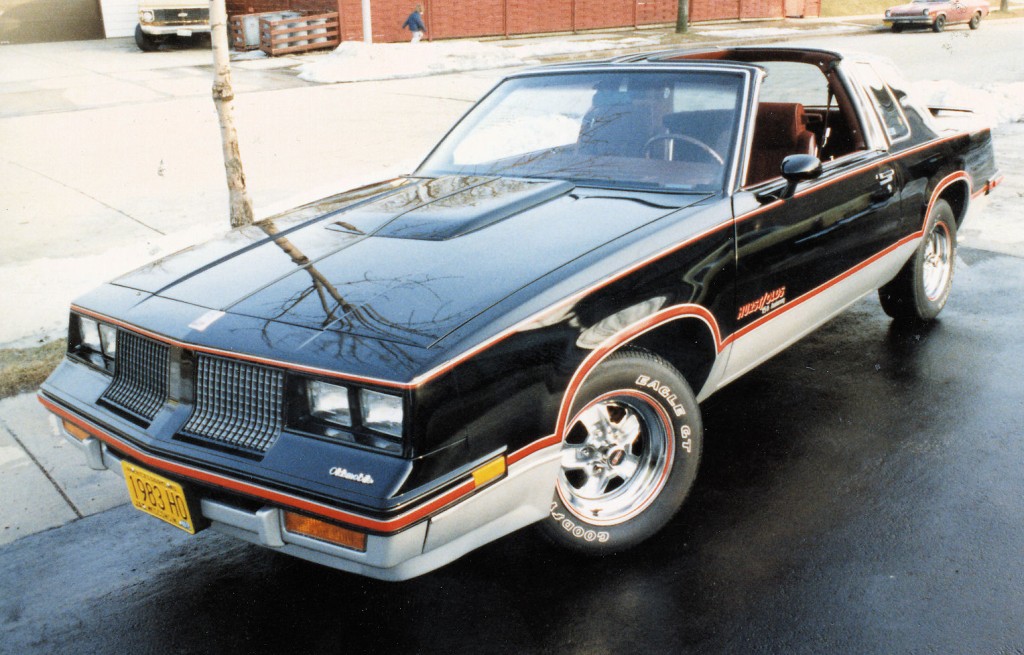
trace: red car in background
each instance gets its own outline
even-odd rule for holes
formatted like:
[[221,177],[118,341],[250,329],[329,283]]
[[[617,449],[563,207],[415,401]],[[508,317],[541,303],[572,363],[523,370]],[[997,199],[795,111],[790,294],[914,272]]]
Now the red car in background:
[[890,24],[893,32],[900,32],[909,27],[929,27],[936,32],[941,32],[948,24],[967,23],[971,30],[979,28],[981,19],[989,14],[989,4],[983,0],[914,0],[910,3],[891,7],[885,11],[884,22]]

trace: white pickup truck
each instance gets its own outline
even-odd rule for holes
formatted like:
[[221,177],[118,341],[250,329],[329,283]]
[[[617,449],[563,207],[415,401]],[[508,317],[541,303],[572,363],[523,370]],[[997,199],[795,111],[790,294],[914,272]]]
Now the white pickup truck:
[[141,50],[147,52],[155,51],[168,36],[192,37],[194,34],[210,33],[209,11],[208,4],[200,0],[139,0],[139,23],[135,29],[135,42]]

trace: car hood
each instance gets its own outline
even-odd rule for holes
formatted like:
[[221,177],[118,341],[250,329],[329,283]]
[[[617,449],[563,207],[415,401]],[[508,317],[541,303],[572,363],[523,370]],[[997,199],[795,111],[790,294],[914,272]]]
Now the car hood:
[[253,225],[147,265],[112,282],[118,285],[164,298],[263,321],[351,334],[427,348],[492,305],[563,265],[671,211],[700,200],[703,196],[673,196],[653,202],[620,193],[579,190],[566,181],[453,176],[390,181],[365,192],[336,197],[332,202],[316,204]]
[[944,4],[934,4],[911,3],[888,8],[889,15],[913,15],[918,16],[923,14],[925,10],[930,10],[944,8]]

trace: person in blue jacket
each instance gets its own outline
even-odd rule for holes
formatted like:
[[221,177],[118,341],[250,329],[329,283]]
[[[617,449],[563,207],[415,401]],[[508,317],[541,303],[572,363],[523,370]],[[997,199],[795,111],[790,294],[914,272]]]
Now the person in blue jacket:
[[423,9],[422,4],[417,4],[402,26],[404,28],[408,28],[412,33],[411,43],[416,43],[421,40],[425,31],[425,26],[421,16]]

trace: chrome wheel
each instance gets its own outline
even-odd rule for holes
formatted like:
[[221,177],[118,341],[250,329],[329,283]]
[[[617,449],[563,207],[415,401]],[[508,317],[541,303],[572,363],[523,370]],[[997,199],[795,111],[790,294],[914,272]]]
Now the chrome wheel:
[[952,274],[952,241],[949,233],[943,223],[936,223],[934,229],[930,232],[925,248],[922,272],[922,278],[925,294],[929,300],[935,301],[942,297],[945,292]]
[[626,521],[640,512],[652,502],[665,482],[673,458],[673,440],[671,422],[654,400],[645,394],[629,390],[622,390],[603,395],[586,406],[571,423],[562,452],[561,469],[557,485],[558,494],[567,509],[589,523],[596,525],[614,525]]

